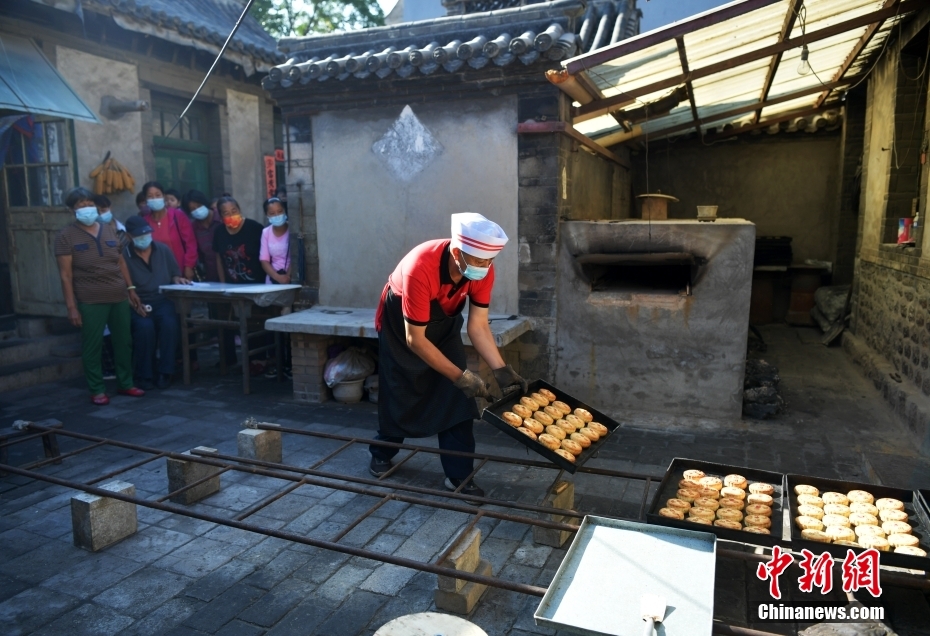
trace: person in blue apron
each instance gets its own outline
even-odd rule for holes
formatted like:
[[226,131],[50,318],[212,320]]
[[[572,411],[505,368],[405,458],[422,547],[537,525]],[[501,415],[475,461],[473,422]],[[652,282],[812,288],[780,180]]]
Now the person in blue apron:
[[[379,334],[379,431],[375,440],[399,443],[408,437],[438,436],[439,448],[448,450],[474,452],[473,420],[479,416],[475,398],[491,399],[486,383],[476,374],[466,369],[466,355],[461,337],[465,302],[470,302],[467,332],[474,348],[490,367],[501,391],[507,393],[518,388],[526,392],[527,382],[503,361],[490,329],[488,315],[495,275],[493,261],[509,240],[500,226],[477,213],[452,214],[451,238],[427,241],[412,249],[399,263],[384,288],[376,314],[376,328]],[[440,454],[447,489],[456,490],[473,470],[473,459]],[[378,478],[391,469],[396,448],[371,445],[370,473]],[[459,492],[481,498],[485,492],[470,480]]]

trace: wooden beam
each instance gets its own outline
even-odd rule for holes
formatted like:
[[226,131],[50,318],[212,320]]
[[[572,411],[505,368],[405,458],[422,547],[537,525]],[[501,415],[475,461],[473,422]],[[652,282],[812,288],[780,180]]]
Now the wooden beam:
[[764,128],[800,117],[824,113],[837,107],[817,107],[792,112],[767,120],[755,123],[748,126],[738,128],[715,135],[706,137],[708,140],[712,141],[730,137],[752,131],[760,128]]
[[[792,38],[716,63],[691,71],[690,80],[701,79],[784,51],[827,38],[902,14],[930,7],[930,0],[906,0],[899,5],[866,14],[808,33],[803,37]],[[578,109],[578,114],[583,116],[592,111],[610,110],[621,108],[621,104],[628,103],[638,97],[679,85],[685,80],[683,75],[676,76],[601,100],[597,100]]]
[[[693,122],[697,133],[701,135],[702,131],[693,91],[693,83],[688,79],[685,83],[692,113]],[[684,39],[681,35],[676,40],[681,67],[685,77],[689,77],[690,73],[685,46]]]
[[[709,116],[700,119],[700,124],[704,126],[750,112],[759,108],[765,108],[819,92],[824,90],[824,85],[817,84],[816,86],[786,94],[779,97],[768,100],[762,104],[754,102]],[[650,138],[657,139],[693,128],[693,123],[689,122],[650,132]],[[858,80],[860,76],[853,76],[830,84],[826,84],[826,88],[833,89],[852,84]],[[601,142],[602,137],[595,140]]]
[[666,41],[670,41],[676,38],[745,14],[775,3],[781,0],[743,0],[743,2],[731,3],[717,9],[698,14],[662,28],[647,32],[574,58],[563,65],[569,73],[573,75],[603,63]]
[[518,134],[537,134],[556,133],[564,135],[594,151],[598,155],[630,170],[630,164],[619,156],[578,131],[568,123],[559,121],[549,121],[541,122],[530,120],[518,124]]
[[[841,79],[858,57],[861,52],[866,48],[871,40],[885,21],[883,20],[870,25],[839,68],[832,79],[835,81]],[[826,100],[831,91],[825,89],[814,104],[819,107]],[[887,9],[893,5],[897,8],[901,8],[899,0],[884,0],[883,9]]]
[[[800,9],[803,5],[804,0],[792,0],[787,13],[780,32],[778,41],[783,42],[791,33],[798,18]],[[772,84],[782,58],[784,52],[780,52],[772,57],[760,97],[760,103],[765,102],[771,89]],[[761,117],[762,108],[760,107],[756,112],[753,122],[758,123]]]

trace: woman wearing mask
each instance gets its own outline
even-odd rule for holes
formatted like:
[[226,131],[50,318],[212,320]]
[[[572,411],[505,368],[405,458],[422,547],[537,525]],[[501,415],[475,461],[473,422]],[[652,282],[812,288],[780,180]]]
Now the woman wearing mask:
[[260,255],[261,266],[266,274],[266,284],[289,284],[291,279],[290,239],[286,213],[282,202],[276,197],[271,197],[262,204],[270,225],[263,229],[261,238]]
[[179,208],[167,206],[164,190],[159,182],[151,181],[145,184],[141,191],[145,196],[148,213],[143,212],[142,215],[153,229],[153,239],[169,246],[183,272],[184,278],[192,279],[197,260],[197,243],[189,221],[185,214]]
[[191,216],[191,224],[196,240],[199,260],[198,269],[203,269],[203,280],[211,282],[219,281],[216,254],[213,250],[213,239],[217,228],[222,226],[219,216],[211,208],[210,203],[202,192],[195,190],[189,190],[182,200],[182,209],[186,210]]
[[219,199],[217,205],[224,225],[215,231],[213,244],[220,282],[239,284],[261,284],[264,272],[260,260],[260,253],[263,227],[255,220],[243,218],[238,202],[231,197],[223,197]]
[[120,244],[121,252],[131,242],[130,238],[126,233],[126,228],[113,214],[111,208],[111,201],[104,195],[98,195],[94,197],[94,203],[98,211],[98,221],[105,225],[109,225],[116,233]]
[[111,226],[100,223],[98,210],[93,201],[94,195],[85,188],[75,188],[66,196],[66,205],[75,214],[75,222],[61,231],[56,238],[55,253],[59,268],[63,293],[71,323],[81,329],[84,373],[94,404],[101,406],[108,404],[101,368],[101,355],[104,327],[108,325],[112,336],[119,394],[141,397],[145,392],[133,385],[131,352],[130,307],[137,310],[143,306],[131,280],[127,266],[121,255],[118,238]]

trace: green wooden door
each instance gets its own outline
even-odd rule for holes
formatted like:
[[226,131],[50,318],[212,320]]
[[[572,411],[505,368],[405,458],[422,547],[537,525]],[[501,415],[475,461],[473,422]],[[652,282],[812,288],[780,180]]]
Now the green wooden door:
[[156,178],[165,188],[173,188],[179,191],[182,195],[192,188],[211,196],[209,155],[204,144],[188,143],[156,137],[155,146]]

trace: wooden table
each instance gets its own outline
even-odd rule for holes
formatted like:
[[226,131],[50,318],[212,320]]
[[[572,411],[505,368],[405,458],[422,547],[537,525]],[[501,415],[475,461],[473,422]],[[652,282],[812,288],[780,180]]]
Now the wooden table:
[[[249,359],[251,355],[275,348],[278,381],[283,379],[281,336],[275,332],[275,344],[249,349],[249,338],[268,333],[263,327],[250,333],[248,329],[248,320],[251,315],[253,306],[264,307],[274,306],[290,308],[301,285],[254,284],[250,285],[209,282],[190,285],[165,285],[160,287],[160,292],[173,301],[180,318],[184,385],[191,384],[190,350],[207,344],[189,343],[189,335],[214,329],[219,330],[220,362],[221,374],[226,374],[226,364],[223,348],[224,329],[238,329],[242,345],[243,394],[250,394],[250,378]],[[190,318],[192,302],[204,302],[228,305],[237,319]]]

